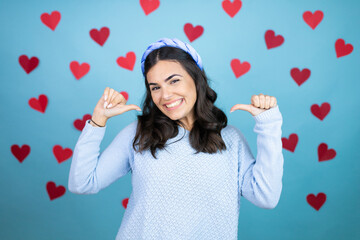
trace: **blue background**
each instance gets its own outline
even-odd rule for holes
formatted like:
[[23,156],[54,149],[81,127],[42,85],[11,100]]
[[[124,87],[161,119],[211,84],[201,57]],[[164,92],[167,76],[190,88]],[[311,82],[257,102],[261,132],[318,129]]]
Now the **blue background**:
[[[120,202],[131,194],[131,172],[95,195],[76,195],[68,191],[61,197],[50,202],[45,186],[48,180],[67,187],[71,159],[59,164],[51,151],[56,144],[73,149],[80,134],[73,126],[74,120],[92,112],[106,86],[129,93],[128,103],[140,105],[145,91],[140,64],[141,55],[149,44],[163,37],[178,38],[189,43],[183,29],[186,23],[204,26],[204,34],[191,44],[201,56],[212,87],[218,94],[217,106],[227,114],[230,124],[236,126],[244,133],[255,157],[256,153],[256,135],[253,131],[255,122],[251,115],[243,110],[230,113],[230,108],[237,103],[249,104],[252,95],[262,93],[276,97],[283,117],[283,138],[295,132],[300,138],[294,153],[283,149],[284,161],[283,192],[277,208],[270,210],[260,209],[242,197],[239,222],[239,239],[360,239],[359,174],[359,112],[358,108],[360,83],[359,78],[360,2],[319,0],[293,1],[244,1],[241,10],[231,19],[221,7],[221,1],[161,1],[158,9],[146,16],[138,1],[0,1],[1,38],[0,43],[1,114],[0,165],[0,239],[114,239],[125,211]],[[137,111],[130,111],[109,120],[106,134],[101,145],[102,152],[122,128],[135,120]],[[264,39],[265,31],[270,29],[286,38],[282,46],[267,51]],[[89,74],[77,81],[69,69],[70,61],[88,62],[91,66]],[[40,22],[40,14],[55,11],[61,12],[61,20],[54,32]],[[235,58],[250,62],[251,71],[237,79],[230,68],[230,61]],[[41,64],[32,72],[27,75],[18,62],[19,55],[37,56]],[[110,36],[102,48],[90,38],[89,31],[94,28],[99,29],[105,26],[110,29]],[[130,51],[135,51],[137,59],[133,72],[117,66],[116,59]],[[30,109],[28,100],[41,94],[47,94],[49,101],[45,114]],[[324,18],[314,31],[302,19],[303,12],[324,11]],[[318,163],[317,148],[322,141],[337,151],[336,158]],[[289,75],[293,67],[311,69],[311,77],[299,87]],[[329,101],[332,110],[322,122],[311,114],[310,106]],[[325,203],[318,212],[306,202],[306,195],[323,192],[328,196]],[[334,44],[339,37],[354,46],[353,53],[337,59]],[[31,154],[20,164],[9,149],[14,144],[31,146]]]

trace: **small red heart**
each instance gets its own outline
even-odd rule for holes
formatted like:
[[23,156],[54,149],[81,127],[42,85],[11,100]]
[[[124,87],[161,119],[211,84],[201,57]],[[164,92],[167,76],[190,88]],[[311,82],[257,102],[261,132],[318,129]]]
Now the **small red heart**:
[[50,16],[48,13],[45,13],[41,14],[41,20],[43,23],[45,25],[50,28],[50,29],[54,31],[56,28],[59,22],[60,22],[61,16],[60,12],[56,11],[53,11]]
[[90,120],[92,116],[89,114],[85,114],[82,119],[76,119],[73,123],[74,126],[77,130],[82,131],[85,126],[86,122],[86,121]]
[[251,67],[250,63],[249,63],[245,61],[242,63],[241,64],[239,59],[232,59],[231,62],[231,67],[236,78],[238,78],[243,75],[249,71]]
[[127,92],[125,91],[121,91],[120,94],[122,94],[126,100],[127,102],[129,97]]
[[136,60],[136,56],[134,52],[131,51],[126,54],[126,57],[122,57],[122,56],[117,59],[117,64],[121,67],[132,71],[134,67]]
[[96,29],[91,29],[90,34],[91,38],[101,46],[103,46],[109,36],[110,32],[110,31],[108,27],[104,27],[99,30],[101,31],[99,31]]
[[66,189],[65,188],[65,187],[61,185],[57,187],[53,181],[49,181],[46,185],[46,187],[50,200],[53,200],[60,197],[65,194]]
[[322,193],[318,193],[316,197],[314,194],[308,194],[306,198],[307,201],[309,205],[313,207],[314,209],[318,211],[322,206],[325,203],[326,199],[326,194]]
[[30,154],[30,146],[26,144],[23,144],[21,148],[17,145],[12,145],[11,147],[11,151],[13,155],[17,158],[20,163],[22,163],[26,157]]
[[337,58],[339,58],[348,55],[353,51],[353,47],[352,44],[345,44],[345,41],[342,39],[337,39],[337,41],[335,43],[335,47]]
[[275,32],[272,30],[267,30],[265,34],[265,40],[267,48],[269,49],[277,47],[283,44],[284,40],[284,37],[281,35],[279,35],[275,36]]
[[48,99],[46,95],[42,94],[38,96],[38,99],[37,99],[34,97],[29,100],[28,103],[32,109],[36,110],[40,112],[45,113],[46,108],[48,103]]
[[333,149],[328,149],[328,145],[325,143],[321,143],[318,147],[318,160],[319,162],[324,161],[330,160],[336,157],[336,151]]
[[126,209],[128,204],[129,198],[125,198],[124,200],[123,198],[122,204],[125,209]]
[[229,0],[224,0],[222,3],[222,7],[224,10],[230,17],[234,17],[241,8],[242,7],[242,3],[241,0],[235,0],[232,2]]
[[314,104],[311,106],[311,110],[312,114],[321,120],[323,120],[327,115],[330,111],[330,104],[326,102],[325,102],[321,104],[321,108],[318,104]]
[[307,11],[303,13],[303,18],[306,23],[314,30],[317,26],[322,20],[324,15],[322,11],[318,10],[313,13],[311,11]]
[[21,66],[25,71],[28,74],[32,71],[37,67],[39,63],[39,59],[36,57],[31,57],[30,61],[29,58],[25,55],[21,55],[18,60]]
[[304,69],[300,71],[300,69],[298,68],[292,68],[290,72],[291,76],[298,85],[299,86],[303,84],[310,76],[311,73],[309,69],[305,68]]
[[73,152],[70,148],[67,148],[63,149],[62,146],[58,145],[55,145],[53,148],[53,153],[59,164],[70,158],[72,156]]
[[194,27],[193,26],[191,23],[186,23],[184,26],[184,31],[186,35],[190,42],[191,42],[198,38],[203,34],[204,30],[204,28],[200,25],[198,25]]
[[160,1],[158,0],[140,0],[140,4],[142,8],[145,13],[145,15],[147,15],[154,11],[159,7],[160,3]]
[[295,133],[294,133],[290,135],[288,139],[284,137],[282,138],[282,142],[283,148],[292,152],[294,152],[298,142],[298,135]]
[[72,61],[70,64],[70,69],[73,74],[77,80],[78,80],[84,76],[88,73],[90,69],[90,65],[87,63],[82,63],[81,65],[76,61]]

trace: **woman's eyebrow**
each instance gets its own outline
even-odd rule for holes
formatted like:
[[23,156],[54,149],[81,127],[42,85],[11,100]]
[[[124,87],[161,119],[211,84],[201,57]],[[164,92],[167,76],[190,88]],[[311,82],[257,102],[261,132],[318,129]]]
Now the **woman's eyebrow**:
[[[175,76],[181,76],[182,78],[182,75],[178,74],[172,74],[171,76],[167,77],[164,81],[166,82]],[[156,83],[149,83],[149,85],[159,85]]]

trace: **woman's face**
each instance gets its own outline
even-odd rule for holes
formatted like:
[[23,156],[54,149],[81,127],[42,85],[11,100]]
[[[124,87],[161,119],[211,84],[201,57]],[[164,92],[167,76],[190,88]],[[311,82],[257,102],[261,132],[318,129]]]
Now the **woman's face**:
[[[179,120],[185,124],[187,130],[190,130],[194,121],[194,105],[197,98],[196,87],[194,81],[182,66],[177,62],[172,61],[160,60],[151,68],[147,74],[147,79],[153,101],[162,112],[172,120]],[[177,106],[166,106],[170,104],[174,104]]]

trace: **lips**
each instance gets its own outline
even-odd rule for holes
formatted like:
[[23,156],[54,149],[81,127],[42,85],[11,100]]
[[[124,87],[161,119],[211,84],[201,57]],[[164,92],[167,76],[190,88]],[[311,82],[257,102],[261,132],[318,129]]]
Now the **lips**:
[[181,99],[177,99],[173,101],[169,102],[165,104],[162,105],[165,106],[173,103],[178,101],[179,100],[184,98],[179,98]]
[[[183,98],[182,98],[180,103],[176,106],[168,108],[166,105],[164,105],[167,110],[173,110],[178,108],[183,104],[184,100]],[[175,102],[178,101],[177,99]]]

